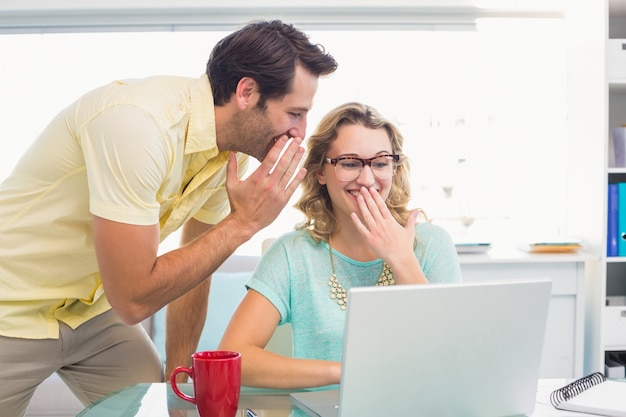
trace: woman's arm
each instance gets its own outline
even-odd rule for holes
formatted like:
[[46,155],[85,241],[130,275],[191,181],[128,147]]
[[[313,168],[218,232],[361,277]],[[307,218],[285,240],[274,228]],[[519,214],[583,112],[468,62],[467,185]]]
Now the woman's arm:
[[297,389],[339,384],[341,368],[340,363],[328,361],[290,358],[268,351],[264,349],[274,332],[280,320],[280,314],[273,304],[266,298],[255,290],[250,289],[235,312],[220,342],[219,349],[235,351],[242,353],[242,385],[278,389]]

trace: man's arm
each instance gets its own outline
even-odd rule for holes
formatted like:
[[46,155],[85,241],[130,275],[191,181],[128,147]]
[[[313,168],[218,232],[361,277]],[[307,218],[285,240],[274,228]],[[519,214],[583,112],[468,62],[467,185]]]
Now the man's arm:
[[[129,324],[138,323],[203,282],[242,244],[273,221],[288,202],[306,173],[305,169],[298,167],[304,153],[300,138],[295,139],[287,145],[288,138],[284,135],[277,142],[257,169],[244,182],[238,179],[236,156],[232,152],[228,163],[226,187],[231,207],[231,213],[223,220],[186,245],[157,257],[159,242],[159,225],[140,226],[121,223],[94,216],[94,242],[105,292],[110,303],[122,320]],[[286,151],[281,155],[281,149],[286,146]]]
[[[206,280],[186,294],[168,304],[166,312],[166,353],[165,380],[168,381],[175,367],[181,365],[191,367],[191,356],[196,350],[206,319],[211,279],[210,275]],[[191,219],[183,227],[181,239],[181,247],[189,243],[212,226]],[[176,379],[180,382],[186,382],[187,374],[179,373]]]

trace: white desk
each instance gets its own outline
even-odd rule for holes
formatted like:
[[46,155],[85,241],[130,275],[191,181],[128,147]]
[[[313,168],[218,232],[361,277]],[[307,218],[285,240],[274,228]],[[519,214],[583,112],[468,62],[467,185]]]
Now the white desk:
[[[173,416],[198,417],[194,405],[179,398],[173,393],[169,384],[160,383],[158,384],[136,384],[121,390],[93,404],[80,413],[77,417],[169,417]],[[237,416],[244,415],[245,409],[249,408],[255,411],[259,417],[298,417],[307,415],[292,404],[286,391],[258,390],[253,389],[249,390],[243,389],[240,401],[240,409]],[[528,417],[593,417],[589,414],[577,413],[558,410],[550,405],[549,396],[552,391],[565,385],[572,380],[566,379],[541,379],[538,385],[537,401],[535,411]],[[193,391],[191,384],[181,384],[181,389],[190,395]]]

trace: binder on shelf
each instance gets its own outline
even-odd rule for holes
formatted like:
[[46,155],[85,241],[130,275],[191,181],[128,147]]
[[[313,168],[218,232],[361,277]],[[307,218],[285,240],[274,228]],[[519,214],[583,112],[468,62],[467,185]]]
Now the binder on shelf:
[[618,256],[626,256],[626,183],[621,181],[618,185]]
[[550,396],[550,401],[555,408],[562,410],[580,412],[612,417],[626,417],[626,381],[607,379],[601,372],[596,372],[579,379],[559,389],[552,392]]
[[622,124],[621,126],[612,128],[612,133],[614,156],[614,166],[620,168],[626,167],[626,124]]
[[611,257],[619,255],[618,247],[619,231],[618,221],[619,217],[618,206],[618,183],[610,183],[608,186],[608,213],[607,236],[607,256]]

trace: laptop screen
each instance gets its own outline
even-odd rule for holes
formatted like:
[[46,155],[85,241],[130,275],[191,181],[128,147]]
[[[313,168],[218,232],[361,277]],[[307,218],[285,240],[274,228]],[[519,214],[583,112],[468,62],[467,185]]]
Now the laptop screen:
[[[350,289],[346,321],[342,373],[338,404],[325,404],[327,412],[338,405],[335,415],[346,417],[410,415],[495,417],[529,414],[534,408],[551,288],[550,280],[534,279],[463,283],[456,284],[403,285],[384,287],[360,287]],[[330,393],[313,392],[300,394],[324,395],[328,397]]]

